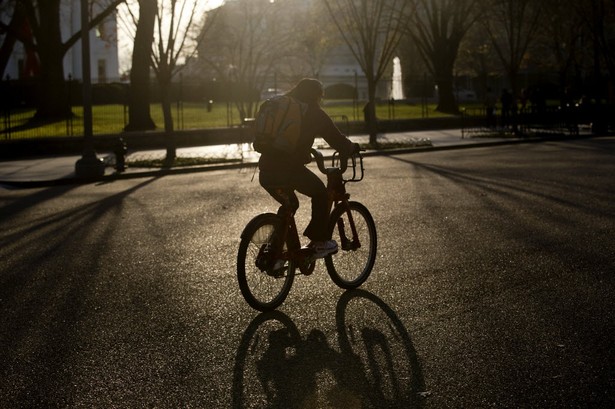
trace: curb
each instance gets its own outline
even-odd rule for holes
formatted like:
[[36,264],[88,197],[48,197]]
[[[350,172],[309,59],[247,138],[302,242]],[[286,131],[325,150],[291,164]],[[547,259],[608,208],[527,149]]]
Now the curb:
[[[257,166],[257,162],[240,163],[172,168],[156,170],[148,170],[125,173],[115,173],[98,177],[86,178],[70,177],[57,179],[36,181],[0,181],[0,185],[15,188],[34,188],[106,182],[119,180],[151,177],[155,178],[173,175],[221,170],[228,170],[248,168]],[[529,143],[534,143],[550,141],[562,141],[561,137],[540,137],[536,138],[519,138],[515,139],[440,146],[432,146],[365,151],[363,157],[378,156],[390,156],[400,154],[422,153],[449,150],[457,150]],[[567,138],[564,140],[579,139],[589,139],[595,136],[581,136],[573,138]]]

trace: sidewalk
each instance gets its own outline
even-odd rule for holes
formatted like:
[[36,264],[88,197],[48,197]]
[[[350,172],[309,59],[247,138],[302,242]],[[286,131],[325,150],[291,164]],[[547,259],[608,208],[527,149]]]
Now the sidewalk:
[[[95,180],[80,180],[75,176],[75,164],[82,156],[55,157],[37,158],[0,162],[0,185],[19,187],[36,187],[70,183],[91,182]],[[193,172],[220,169],[236,168],[254,165],[258,159],[258,154],[250,150],[248,146],[235,145],[183,148],[177,150],[178,157],[204,157],[237,158],[237,163],[168,168],[170,169],[128,167],[125,172],[117,173],[113,167],[113,154],[97,154],[108,164],[104,176],[96,180],[107,180]],[[433,150],[481,146],[503,143],[516,143],[522,139],[512,137],[490,138],[471,138],[461,139],[461,129],[392,133],[379,135],[379,142],[400,143],[415,143],[417,147],[394,150],[374,151],[366,151],[366,156],[418,150]],[[155,151],[138,151],[128,155],[127,162],[143,159],[162,159],[166,153],[163,149]],[[367,143],[368,135],[350,136],[354,142]],[[314,147],[320,149],[324,142],[317,140]]]

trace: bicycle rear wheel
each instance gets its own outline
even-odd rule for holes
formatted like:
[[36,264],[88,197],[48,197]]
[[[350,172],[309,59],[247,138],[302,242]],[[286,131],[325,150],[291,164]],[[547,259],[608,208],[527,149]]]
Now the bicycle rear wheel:
[[[349,202],[347,207],[342,205],[335,208],[330,216],[330,230],[332,239],[337,241],[339,248],[338,252],[325,258],[328,273],[335,284],[344,289],[356,288],[365,282],[371,273],[375,262],[377,247],[377,240],[375,223],[368,209],[363,205],[357,202]],[[348,213],[351,213],[356,230],[356,237],[350,225]]]
[[[278,232],[281,231],[281,219],[275,214],[268,213],[257,216],[249,222],[242,233],[237,258],[237,276],[240,289],[244,298],[250,306],[260,311],[268,311],[276,308],[285,300],[290,290],[294,278],[295,266],[292,261],[286,261],[282,267],[274,270],[276,259],[274,250],[279,244]],[[285,251],[287,247],[285,243],[283,247]]]

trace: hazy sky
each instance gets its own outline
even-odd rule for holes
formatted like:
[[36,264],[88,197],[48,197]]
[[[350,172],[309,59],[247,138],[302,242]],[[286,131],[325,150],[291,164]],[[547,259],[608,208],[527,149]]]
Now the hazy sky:
[[[126,32],[126,31],[118,21],[118,47],[119,59],[120,75],[124,72],[129,69],[131,62],[131,57],[133,45],[133,40]],[[203,13],[207,10],[220,6],[225,0],[185,0],[190,2],[191,5],[195,1],[197,2],[197,9],[199,13]],[[126,7],[122,5],[118,8],[118,12],[122,15],[127,15]],[[136,14],[138,12],[138,6],[134,9]],[[124,21],[129,21],[129,18],[124,18]]]

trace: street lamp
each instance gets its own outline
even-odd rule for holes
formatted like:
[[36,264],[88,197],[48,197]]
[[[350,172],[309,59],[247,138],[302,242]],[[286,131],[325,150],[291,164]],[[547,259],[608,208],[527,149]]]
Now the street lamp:
[[75,172],[77,177],[89,178],[94,177],[99,177],[104,175],[105,167],[104,162],[96,156],[93,145],[92,116],[92,97],[91,86],[90,49],[88,23],[88,5],[87,0],[81,0],[81,32],[82,54],[83,101],[83,114],[84,142],[82,158],[77,161],[75,165]]

